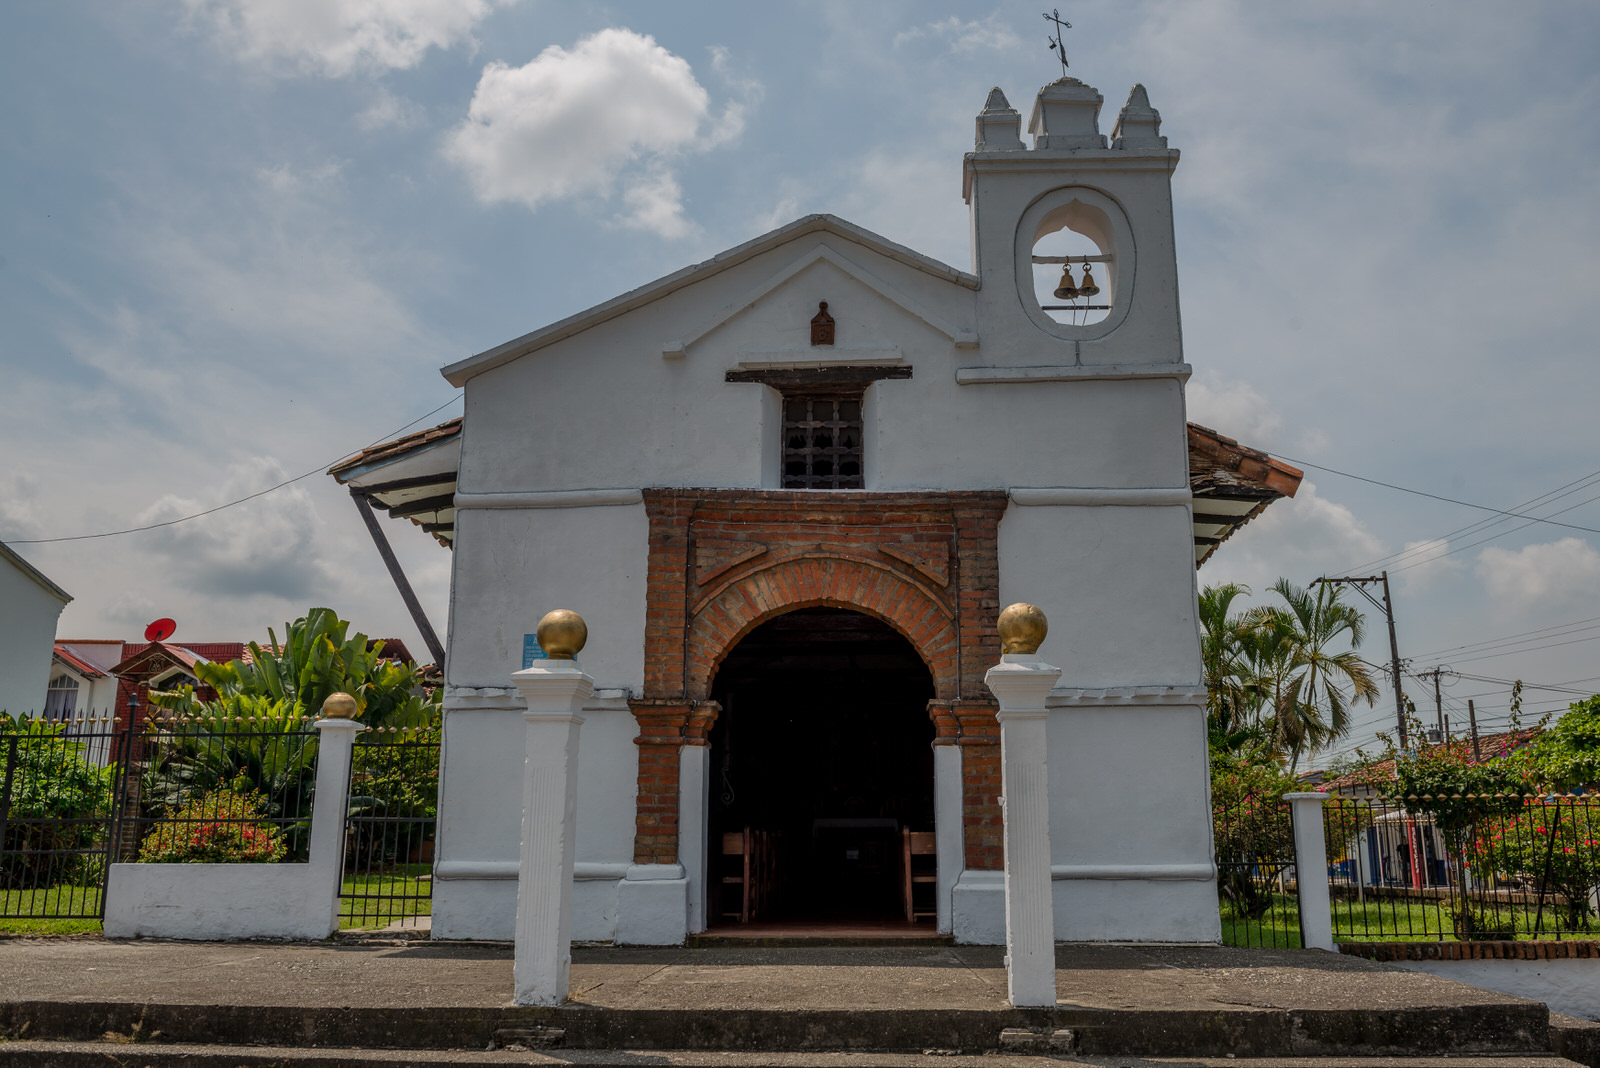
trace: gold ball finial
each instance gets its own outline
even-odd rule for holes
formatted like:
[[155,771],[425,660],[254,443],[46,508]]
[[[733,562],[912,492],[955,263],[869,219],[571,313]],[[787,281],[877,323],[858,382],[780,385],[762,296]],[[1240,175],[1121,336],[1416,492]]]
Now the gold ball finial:
[[333,719],[355,719],[359,713],[358,705],[354,697],[347,693],[341,691],[330,694],[324,701],[321,707],[322,716]]
[[1045,638],[1048,630],[1048,623],[1044,612],[1038,606],[1023,602],[1008,605],[999,615],[997,627],[1004,654],[1035,654]]
[[566,609],[556,609],[546,614],[540,621],[536,629],[536,640],[549,659],[572,660],[585,646],[587,639],[587,625],[577,612]]

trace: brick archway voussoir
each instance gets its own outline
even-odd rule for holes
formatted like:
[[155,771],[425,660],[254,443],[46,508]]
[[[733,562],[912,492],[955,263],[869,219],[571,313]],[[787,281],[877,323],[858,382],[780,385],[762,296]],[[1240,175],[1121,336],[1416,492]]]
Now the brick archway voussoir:
[[687,693],[693,700],[706,698],[718,665],[747,633],[776,616],[809,607],[837,607],[861,612],[885,622],[909,641],[931,671],[936,696],[950,698],[959,695],[959,645],[953,612],[914,583],[887,569],[863,561],[831,556],[790,558],[745,574],[719,591],[692,616],[686,653]]

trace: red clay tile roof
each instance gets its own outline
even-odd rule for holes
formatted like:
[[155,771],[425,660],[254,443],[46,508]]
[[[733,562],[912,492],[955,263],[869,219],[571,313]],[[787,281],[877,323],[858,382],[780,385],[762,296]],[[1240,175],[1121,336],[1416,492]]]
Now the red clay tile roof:
[[56,643],[53,650],[53,658],[60,661],[87,678],[97,678],[104,677],[104,672],[76,655],[59,643]]
[[415,448],[452,437],[460,433],[463,419],[458,417],[444,423],[387,442],[372,446],[330,467],[327,473],[343,483],[340,474],[366,464],[401,455]]
[[[1386,759],[1334,778],[1322,781],[1317,788],[1327,792],[1364,787],[1374,781],[1392,782],[1396,779],[1394,759]],[[1542,732],[1540,728],[1526,728],[1519,730],[1480,735],[1478,748],[1484,762],[1524,747]],[[1445,747],[1460,750],[1467,763],[1474,764],[1480,762],[1472,757],[1473,748],[1470,738],[1458,737],[1447,743],[1433,743],[1426,747],[1431,750]]]

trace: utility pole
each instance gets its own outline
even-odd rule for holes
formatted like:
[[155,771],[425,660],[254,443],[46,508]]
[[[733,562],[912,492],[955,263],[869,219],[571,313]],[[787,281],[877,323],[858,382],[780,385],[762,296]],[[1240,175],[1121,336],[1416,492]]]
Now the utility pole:
[[1475,708],[1473,700],[1468,698],[1469,724],[1475,762],[1481,762],[1481,755],[1478,732],[1475,714]]
[[[1401,664],[1398,651],[1394,615],[1386,569],[1378,576],[1357,578],[1357,577],[1320,578],[1312,582],[1313,586],[1324,583],[1336,585],[1349,584],[1376,606],[1384,611],[1387,624],[1391,655],[1391,669],[1395,691],[1397,723],[1401,751],[1407,750],[1408,742],[1405,713],[1405,701],[1402,688]],[[1382,584],[1383,598],[1381,603],[1363,588],[1368,584]]]

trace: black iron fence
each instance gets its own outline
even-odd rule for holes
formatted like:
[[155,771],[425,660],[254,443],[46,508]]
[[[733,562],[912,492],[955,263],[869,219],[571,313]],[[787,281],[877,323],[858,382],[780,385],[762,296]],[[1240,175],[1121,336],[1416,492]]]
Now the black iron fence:
[[[316,782],[319,733],[306,716],[160,717],[136,730],[117,726],[112,716],[80,714],[54,720],[0,718],[0,929],[91,929],[102,916],[108,867],[115,862],[281,863],[307,861]],[[439,743],[437,730],[379,729],[363,732],[354,748],[345,823],[343,927],[369,927],[417,921],[430,913],[432,856],[437,807]]]
[[346,821],[344,873],[340,891],[342,926],[361,928],[418,926],[431,912],[433,855],[436,824],[440,744],[438,729],[387,728],[365,732],[357,738],[352,761],[349,808]]
[[1600,936],[1597,901],[1600,885],[1600,797],[1592,794],[1460,794],[1381,798],[1332,798],[1323,806],[1335,940],[1344,941],[1486,940],[1592,938]]
[[243,863],[304,862],[308,857],[311,813],[315,794],[318,733],[307,716],[246,717],[177,716],[154,719],[143,731],[131,735],[119,765],[124,786],[116,857],[117,861]]
[[1295,871],[1294,839],[1290,805],[1277,797],[1254,795],[1215,801],[1213,811],[1219,898],[1223,942],[1230,945],[1257,947],[1300,947],[1302,943]]
[[115,836],[121,784],[112,755],[118,737],[110,718],[84,715],[53,722],[0,719],[0,921],[94,921],[103,915],[103,893],[108,861]]

